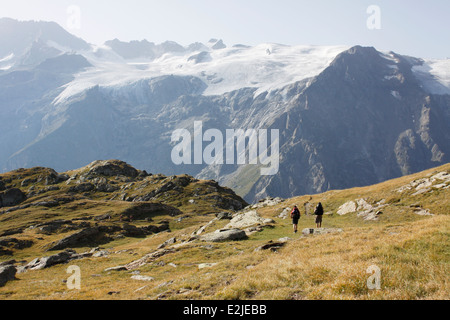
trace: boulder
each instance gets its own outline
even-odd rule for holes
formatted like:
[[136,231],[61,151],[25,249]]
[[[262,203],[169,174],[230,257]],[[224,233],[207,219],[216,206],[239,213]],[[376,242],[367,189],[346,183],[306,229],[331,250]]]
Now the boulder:
[[344,204],[338,209],[337,214],[340,215],[344,215],[349,213],[356,212],[357,208],[357,206],[355,202],[354,201],[350,201]]
[[8,265],[0,267],[0,287],[2,287],[9,281],[11,281],[15,279],[15,274],[16,276],[17,271],[16,267],[12,265]]
[[246,232],[242,230],[238,229],[222,229],[211,233],[206,234],[200,237],[201,242],[202,241],[209,242],[218,242],[229,241],[242,240],[247,238]]
[[27,199],[26,195],[19,189],[15,188],[14,188],[1,192],[0,193],[0,207],[8,207],[15,206],[19,204]]

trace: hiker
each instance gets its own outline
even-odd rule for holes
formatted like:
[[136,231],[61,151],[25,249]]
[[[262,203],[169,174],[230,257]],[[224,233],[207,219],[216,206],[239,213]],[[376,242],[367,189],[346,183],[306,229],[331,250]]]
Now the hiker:
[[314,213],[316,216],[316,224],[317,228],[321,228],[322,226],[322,220],[324,212],[322,204],[319,201],[319,203],[316,207]]
[[300,212],[297,206],[294,206],[293,210],[291,212],[291,216],[293,224],[294,232],[295,233],[297,233],[298,229],[298,223],[301,216]]

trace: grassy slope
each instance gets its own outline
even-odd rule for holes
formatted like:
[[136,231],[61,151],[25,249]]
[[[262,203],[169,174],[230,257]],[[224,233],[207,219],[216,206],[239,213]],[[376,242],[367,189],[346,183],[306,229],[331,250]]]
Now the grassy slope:
[[[259,214],[276,220],[275,228],[267,228],[244,241],[211,244],[195,241],[153,261],[133,272],[155,278],[150,283],[130,279],[133,271],[116,271],[104,272],[106,268],[126,264],[154,251],[164,241],[175,236],[179,241],[188,238],[190,234],[213,217],[195,214],[195,208],[191,208],[190,216],[180,222],[170,218],[171,233],[162,233],[143,238],[125,238],[104,245],[112,254],[102,258],[89,258],[70,262],[82,268],[82,290],[68,290],[64,281],[70,276],[66,272],[68,265],[59,265],[46,269],[17,275],[18,280],[10,282],[0,290],[0,299],[449,299],[450,247],[449,189],[434,189],[430,192],[413,196],[413,191],[399,193],[394,190],[415,180],[442,171],[450,172],[450,163],[442,167],[368,187],[328,192],[323,194],[289,199],[275,206],[258,209]],[[293,235],[289,221],[277,217],[284,208],[297,204],[300,208],[307,200],[312,203],[323,202],[326,212],[334,213],[324,217],[324,228],[336,227],[344,229],[342,233],[312,236]],[[344,202],[361,198],[373,204],[385,198],[387,205],[378,221],[365,221],[353,212],[341,217],[335,213]],[[267,251],[253,252],[258,246],[287,236],[293,239],[277,253]],[[366,283],[370,275],[366,271],[373,264],[381,269],[381,290],[369,290]],[[95,201],[95,205],[83,213],[96,215],[113,210],[120,211],[121,201],[113,204]],[[43,255],[38,245],[17,252],[14,258],[28,260]],[[314,227],[314,216],[302,216],[299,229]],[[419,206],[432,212],[434,216],[419,216],[413,212]],[[11,223],[0,215],[1,226],[5,224],[18,225],[23,217]],[[198,269],[199,263],[219,263],[212,268]],[[222,227],[226,222],[220,221],[210,227],[210,231]],[[63,215],[78,215],[82,214],[78,209]],[[76,248],[77,252],[85,252],[91,248]],[[21,237],[35,237],[30,233],[24,233]],[[52,241],[54,236],[48,236],[45,242]],[[34,212],[33,220],[42,213]],[[11,257],[0,257],[1,262]]]

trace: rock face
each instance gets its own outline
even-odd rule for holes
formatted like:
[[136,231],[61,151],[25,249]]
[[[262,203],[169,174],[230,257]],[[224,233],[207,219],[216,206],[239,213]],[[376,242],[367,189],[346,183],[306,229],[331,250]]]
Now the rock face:
[[246,232],[242,230],[238,229],[228,229],[226,230],[222,229],[208,234],[206,234],[200,237],[200,240],[207,242],[220,242],[227,241],[242,240],[247,238]]
[[[339,54],[320,74],[267,92],[248,86],[216,95],[205,95],[206,83],[221,82],[221,78],[207,72],[197,76],[165,75],[115,86],[101,84],[86,88],[74,100],[59,96],[61,89],[72,80],[73,74],[45,73],[33,66],[21,73],[5,72],[0,74],[0,97],[3,125],[0,135],[0,168],[5,171],[17,168],[44,165],[63,171],[78,168],[97,159],[119,158],[145,170],[173,175],[184,173],[203,179],[213,179],[226,186],[230,187],[251,203],[267,196],[289,197],[372,184],[450,162],[449,125],[450,90],[443,85],[440,94],[424,85],[416,69],[426,69],[426,64],[422,60],[393,53],[384,54],[373,48],[356,46]],[[262,176],[240,165],[175,165],[171,158],[172,149],[171,136],[176,129],[186,129],[192,132],[194,119],[204,119],[204,129],[216,129],[224,133],[229,129],[256,129],[279,130],[280,154],[280,169],[275,176]],[[150,43],[124,44],[113,40],[110,44],[122,56],[131,58],[141,54],[152,58],[160,55]],[[136,175],[135,171],[123,167],[98,164],[91,173]],[[210,59],[200,54],[185,63],[192,64]],[[13,50],[6,46],[18,42],[13,39],[0,49],[5,51],[3,57]],[[25,43],[22,50],[28,50],[33,43]],[[163,47],[178,48],[175,44],[166,43]],[[44,39],[41,48],[50,49],[45,44],[50,39]],[[60,54],[59,50],[47,58],[54,58]],[[34,58],[42,62],[48,59]],[[437,86],[437,81],[429,80]]]

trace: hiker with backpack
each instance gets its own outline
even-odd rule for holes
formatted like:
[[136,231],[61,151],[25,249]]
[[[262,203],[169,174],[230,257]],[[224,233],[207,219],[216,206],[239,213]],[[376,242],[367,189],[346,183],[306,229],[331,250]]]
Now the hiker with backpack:
[[321,228],[322,226],[322,220],[324,212],[324,210],[322,205],[319,201],[319,203],[316,207],[314,213],[316,216],[316,224],[317,228]]
[[297,206],[294,206],[293,210],[291,211],[291,215],[294,231],[294,233],[297,233],[298,229],[298,223],[301,216],[300,212]]

